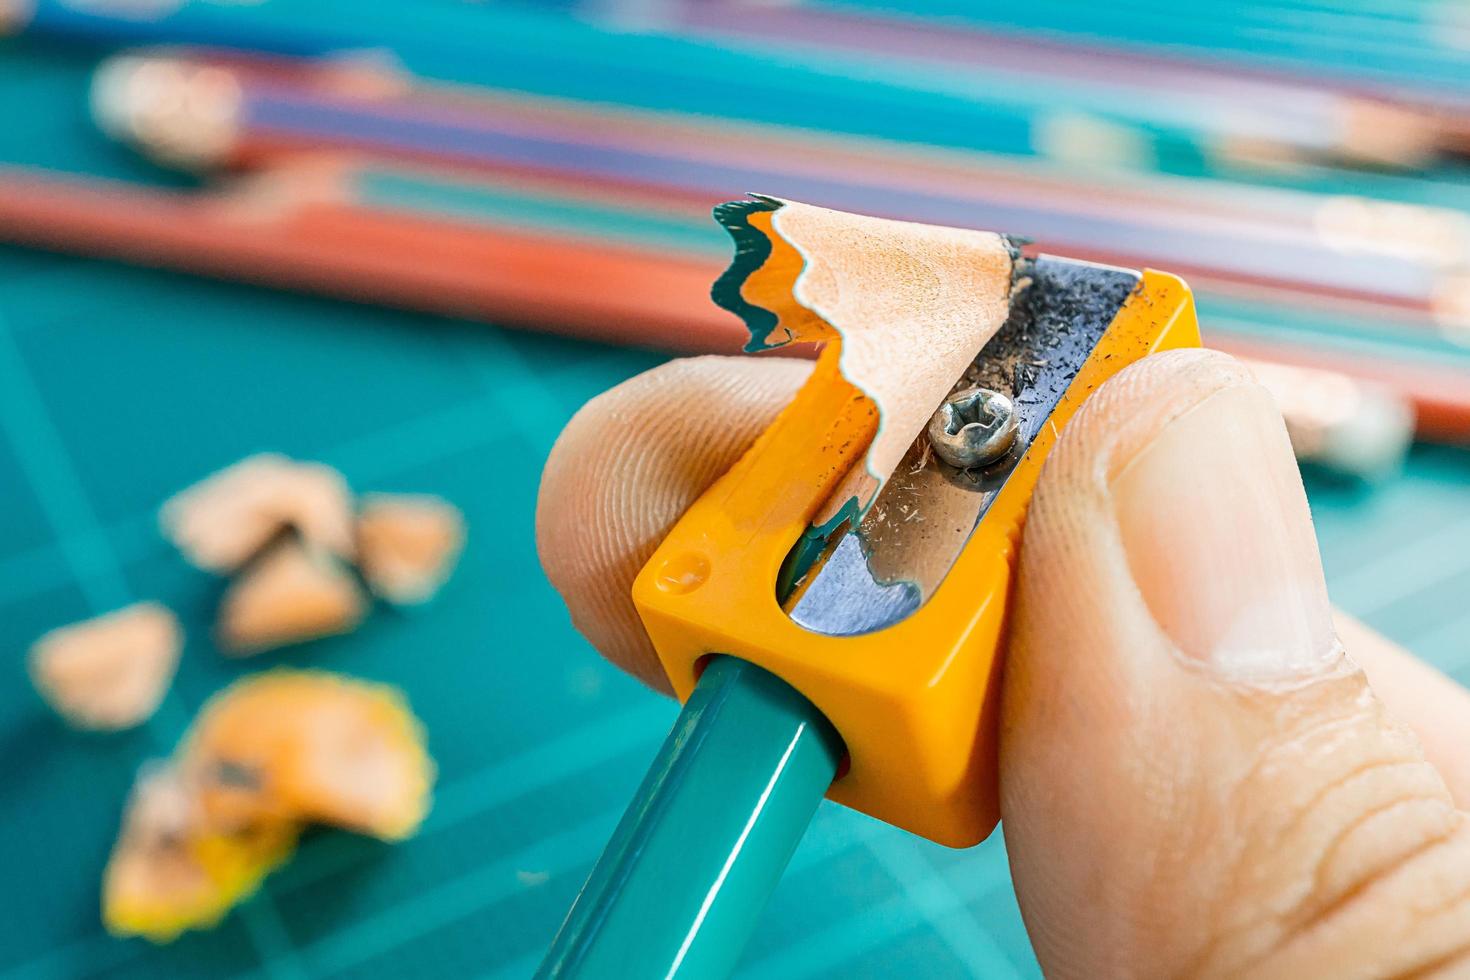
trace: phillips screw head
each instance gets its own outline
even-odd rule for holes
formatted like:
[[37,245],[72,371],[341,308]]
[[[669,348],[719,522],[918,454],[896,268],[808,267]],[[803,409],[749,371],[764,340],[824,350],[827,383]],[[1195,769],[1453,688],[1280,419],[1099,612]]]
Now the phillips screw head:
[[949,465],[963,469],[985,466],[1001,458],[1011,448],[1017,435],[1018,421],[1013,403],[1008,397],[994,390],[976,387],[957,392],[946,399],[928,423],[927,433],[936,454]]

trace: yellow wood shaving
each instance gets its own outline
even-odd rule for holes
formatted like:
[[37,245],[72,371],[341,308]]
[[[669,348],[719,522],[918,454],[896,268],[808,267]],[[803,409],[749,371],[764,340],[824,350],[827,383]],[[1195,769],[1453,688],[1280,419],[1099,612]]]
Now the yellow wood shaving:
[[330,824],[392,840],[412,835],[427,812],[435,768],[425,749],[423,728],[394,688],[316,671],[273,670],[241,681],[211,700],[198,717],[180,756],[181,767],[199,787],[206,811],[219,826],[248,826],[264,820],[301,820]]
[[125,813],[122,828],[104,874],[102,903],[104,922],[109,931],[119,936],[140,935],[156,942],[169,942],[186,929],[212,927],[228,909],[255,891],[262,879],[291,855],[299,831],[296,823],[263,824],[225,833],[208,824],[196,795],[175,768],[155,765],[141,771]]
[[206,703],[169,764],[146,766],[136,784],[103,880],[103,919],[110,932],[168,942],[187,929],[210,927],[291,855],[302,827],[310,823],[327,824],[395,841],[414,834],[428,811],[436,767],[426,751],[424,729],[395,688],[324,672],[277,669],[241,679]]

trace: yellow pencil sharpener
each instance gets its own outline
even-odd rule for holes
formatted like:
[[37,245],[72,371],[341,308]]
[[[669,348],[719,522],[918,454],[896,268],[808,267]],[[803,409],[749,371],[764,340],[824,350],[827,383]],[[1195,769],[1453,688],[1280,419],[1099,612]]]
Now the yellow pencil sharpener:
[[[916,445],[857,527],[848,528],[806,569],[792,569],[808,524],[850,466],[858,465],[875,427],[872,405],[838,373],[836,343],[824,350],[812,378],[748,453],[683,516],[644,568],[634,587],[634,599],[676,693],[687,699],[709,654],[726,654],[761,666],[798,690],[832,723],[847,749],[845,770],[829,789],[829,798],[942,844],[960,848],[983,840],[998,822],[995,731],[998,656],[1011,576],[1027,502],[1059,430],[1093,390],[1122,368],[1155,350],[1200,344],[1189,288],[1175,276],[1149,271],[1139,273],[1043,257],[1031,265],[1032,284],[1001,331],[987,344],[970,375],[955,382],[999,391],[1011,399],[1019,429],[1009,453],[982,470],[959,471]],[[784,597],[780,581],[801,579]]]
[[803,389],[745,455],[674,526],[635,581],[634,601],[684,710],[558,935],[539,976],[709,976],[729,972],[822,796],[939,843],[959,848],[984,840],[998,822],[996,755],[997,680],[1008,594],[1027,502],[1060,430],[1093,390],[1127,365],[1156,350],[1199,345],[1198,328],[1189,289],[1178,278],[1044,256],[1025,261],[1030,284],[1014,301],[1009,319],[955,384],[955,392],[980,389],[988,406],[1002,405],[1011,425],[1003,446],[980,466],[951,466],[932,439],[918,439],[865,513],[837,527],[810,528],[843,477],[861,463],[878,424],[875,405],[839,373],[840,342],[828,343]]

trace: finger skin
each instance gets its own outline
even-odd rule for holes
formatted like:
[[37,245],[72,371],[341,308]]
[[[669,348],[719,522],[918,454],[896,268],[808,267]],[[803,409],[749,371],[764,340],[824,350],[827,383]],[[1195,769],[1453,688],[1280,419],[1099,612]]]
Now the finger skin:
[[[668,692],[667,683],[626,595],[653,545],[713,479],[726,470],[791,398],[811,368],[805,362],[761,361],[736,357],[708,357],[673,361],[607,392],[579,412],[551,455],[543,480],[538,513],[538,541],[549,576],[565,597],[575,621],[607,657],[657,689]],[[1349,653],[1366,671],[1375,692],[1394,715],[1411,726],[1463,809],[1470,801],[1470,691],[1341,612],[1337,622]],[[692,419],[681,406],[700,403],[713,391],[734,393],[714,440],[700,423],[718,420],[718,414]]]
[[[1233,673],[1175,642],[1192,634],[1177,608],[1171,610],[1173,635],[1156,621],[1125,546],[1119,514],[1148,514],[1150,502],[1116,498],[1133,464],[1175,426],[1219,400],[1259,407],[1250,376],[1224,356],[1194,350],[1149,357],[1100,390],[1068,427],[1047,465],[1028,515],[1002,695],[1001,774],[1002,816],[1016,889],[1039,959],[1049,976],[1383,976],[1429,969],[1463,969],[1470,944],[1470,831],[1411,732],[1388,716],[1351,660],[1282,650],[1283,671]],[[1207,605],[1227,583],[1202,578],[1172,583],[1175,606],[1194,594]],[[1160,515],[1178,511],[1165,486],[1153,504]],[[1255,479],[1260,460],[1240,460],[1238,480]],[[1219,575],[1252,573],[1222,555]],[[1226,525],[1230,534],[1252,535],[1252,527]],[[1275,452],[1289,453],[1283,430]]]
[[1409,725],[1420,741],[1427,759],[1439,770],[1460,810],[1470,810],[1470,690],[1340,610],[1336,616],[1338,631],[1350,655],[1362,667],[1375,694],[1392,715]]
[[574,624],[604,657],[658,691],[673,693],[629,595],[634,578],[668,531],[693,501],[737,460],[791,399],[812,370],[812,363],[793,359],[708,356],[673,360],[628,381],[588,402],[571,420],[552,449],[542,477],[536,516],[538,550],[545,574],[564,599]]
[[[1252,691],[1227,693],[1246,710],[1226,715],[1193,685],[1118,647],[1130,627],[1137,647],[1160,642],[1152,623],[1110,613],[1078,627],[1054,596],[1069,596],[1068,608],[1129,607],[1125,577],[1108,583],[1093,561],[1107,546],[1084,533],[1059,534],[1047,510],[1073,509],[1084,530],[1107,526],[1107,490],[1084,478],[1115,445],[1121,415],[1147,433],[1221,388],[1247,382],[1225,365],[1148,366],[1099,401],[1090,429],[1079,417],[1067,439],[1073,461],[1047,473],[1027,538],[1007,682],[1003,793],[1016,882],[1041,958],[1052,975],[1145,975],[1183,972],[1366,976],[1393,966],[1358,953],[1344,936],[1404,954],[1404,962],[1452,975],[1468,967],[1456,951],[1455,908],[1434,915],[1435,899],[1454,892],[1465,863],[1437,776],[1420,762],[1416,741],[1387,716],[1399,714],[1418,731],[1458,794],[1465,785],[1465,690],[1339,614],[1339,631],[1390,709],[1384,714],[1352,668],[1310,685],[1305,702]],[[582,630],[614,660],[662,690],[663,678],[627,597],[632,578],[670,524],[773,418],[805,376],[806,366],[712,358],[668,365],[589,404],[559,444],[544,479],[537,526],[544,562]],[[730,392],[728,425],[713,432],[666,417],[710,391]],[[1254,747],[1262,775],[1242,779],[1238,759],[1214,757],[1221,744]],[[1313,780],[1277,786],[1268,775],[1272,771],[1313,771]],[[1311,879],[1304,867],[1320,872],[1321,884],[1298,886],[1285,913],[1287,882]],[[1292,815],[1270,832],[1260,810]],[[1342,742],[1374,745],[1369,762],[1360,748],[1344,753]],[[1302,909],[1314,909],[1315,928],[1303,928]],[[1144,682],[1129,684],[1130,665]],[[1409,911],[1395,919],[1384,906]]]

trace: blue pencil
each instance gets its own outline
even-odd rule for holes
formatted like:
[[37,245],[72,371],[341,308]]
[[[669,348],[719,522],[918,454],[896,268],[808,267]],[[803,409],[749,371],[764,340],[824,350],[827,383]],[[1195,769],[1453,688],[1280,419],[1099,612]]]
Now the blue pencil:
[[[661,117],[623,124],[549,107],[539,116],[530,108],[446,98],[361,97],[304,81],[291,71],[252,70],[177,58],[123,57],[99,72],[96,100],[111,128],[155,151],[173,152],[191,135],[203,133],[216,160],[254,160],[270,154],[254,147],[357,149],[382,155],[431,160],[496,173],[527,171],[609,186],[645,186],[684,198],[717,199],[734,188],[779,188],[782,195],[832,208],[930,223],[1001,229],[1037,240],[1050,250],[1123,263],[1156,262],[1192,275],[1357,297],[1428,311],[1438,308],[1453,247],[1415,242],[1411,248],[1368,208],[1306,195],[1274,194],[1248,205],[1219,185],[1190,188],[1194,196],[1146,192],[1033,174],[1012,181],[982,168],[954,166],[947,174],[925,173],[924,161],[832,151],[816,162],[792,148],[792,140],[725,137],[718,128],[702,138],[683,121]],[[1452,225],[1442,213],[1414,209],[1409,216],[1420,230]],[[208,108],[206,95],[223,87],[230,93],[227,111]],[[177,106],[196,107],[199,116],[179,116]],[[155,102],[173,114],[162,121],[152,107]]]
[[65,0],[36,0],[24,30],[107,45],[181,43],[299,55],[387,50],[414,75],[592,102],[607,102],[1020,155],[1092,156],[1108,145],[1115,164],[1155,167],[1172,173],[1209,175],[1239,167],[1234,145],[1275,141],[1293,152],[1336,154],[1344,124],[1330,104],[1314,108],[1310,90],[1257,102],[1247,111],[1228,112],[1219,95],[1173,93],[1167,79],[1139,96],[1032,73],[1021,77],[971,63],[962,68],[818,45],[795,52],[782,45],[721,36],[679,36],[676,20],[665,33],[616,33],[567,15],[503,7],[485,8],[429,3],[411,8],[366,4],[349,6],[338,0],[268,0],[248,5],[188,0],[148,16],[96,1],[77,7]]

